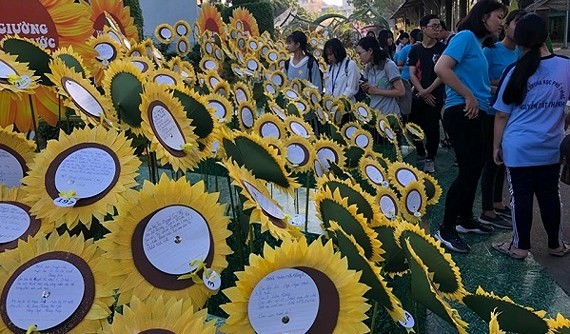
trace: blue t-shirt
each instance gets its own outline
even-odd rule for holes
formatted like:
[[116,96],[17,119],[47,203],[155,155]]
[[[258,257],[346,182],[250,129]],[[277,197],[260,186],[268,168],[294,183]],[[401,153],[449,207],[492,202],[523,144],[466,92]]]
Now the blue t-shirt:
[[[518,47],[513,50],[506,48],[503,43],[497,42],[493,48],[489,48],[485,47],[483,51],[488,63],[489,69],[488,68],[489,77],[490,81],[497,80],[501,79],[504,71],[508,66],[516,62],[520,57],[521,53]],[[492,108],[489,108],[486,112],[490,115],[494,115],[496,111]],[[493,97],[492,97],[491,103],[495,102]]]
[[401,73],[401,78],[407,80],[411,79],[410,78],[409,67],[407,64],[407,59],[412,46],[412,45],[408,44],[402,48],[395,56],[395,60],[394,60],[396,64],[401,61],[404,62]]
[[540,166],[554,164],[560,162],[560,145],[564,137],[564,110],[570,95],[570,58],[552,55],[543,57],[537,70],[528,80],[524,101],[521,105],[505,104],[502,98],[506,86],[512,74],[514,66],[509,69],[498,91],[497,100],[493,106],[497,111],[510,114],[503,133],[502,143],[503,159],[507,167],[521,167]]
[[[463,30],[455,35],[451,40],[443,54],[453,58],[457,63],[453,69],[453,71],[462,83],[470,90],[477,100],[479,105],[480,110],[487,111],[490,107],[491,90],[490,89],[490,82],[488,74],[488,63],[483,53],[481,41],[478,40],[474,33],[469,30]],[[465,104],[465,99],[451,88],[446,85],[446,94],[445,109],[457,105]]]

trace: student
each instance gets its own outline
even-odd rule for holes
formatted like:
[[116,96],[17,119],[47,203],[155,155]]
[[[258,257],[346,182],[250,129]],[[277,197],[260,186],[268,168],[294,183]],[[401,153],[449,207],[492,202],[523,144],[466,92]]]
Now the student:
[[[482,115],[483,119],[484,143],[484,164],[480,182],[481,188],[482,212],[478,220],[484,224],[488,224],[498,228],[507,229],[512,229],[511,216],[511,209],[503,203],[503,190],[505,170],[504,165],[496,165],[493,159],[493,132],[495,113],[494,108],[489,108],[486,113]],[[486,58],[489,66],[488,70],[492,93],[495,94],[498,85],[503,71],[510,65],[517,61],[520,55],[520,50],[518,49],[514,40],[514,32],[518,20],[526,14],[526,10],[516,9],[508,14],[505,20],[504,29],[504,36],[503,40],[483,49]]]
[[379,32],[377,39],[381,49],[385,50],[389,58],[393,61],[395,53],[396,49],[396,46],[395,46],[393,33],[389,30],[383,30]]
[[501,28],[502,19],[507,7],[495,0],[480,0],[471,9],[458,28],[459,32],[454,36],[435,66],[435,72],[446,86],[446,95],[444,117],[444,123],[450,137],[458,162],[458,175],[450,187],[446,196],[444,219],[439,229],[434,235],[447,249],[464,253],[471,251],[469,246],[456,232],[486,234],[493,232],[493,228],[482,224],[473,217],[473,208],[478,182],[483,164],[482,131],[482,119],[479,115],[490,108],[491,95],[487,62],[482,49],[482,42],[490,38],[497,39]]
[[361,87],[370,97],[370,107],[380,111],[384,114],[400,114],[400,110],[396,98],[403,96],[406,92],[398,69],[395,63],[389,59],[385,50],[380,49],[378,42],[374,38],[366,37],[360,40],[356,47],[356,51],[359,56],[361,61],[365,66],[364,77],[366,81],[361,83]]
[[494,159],[497,164],[505,163],[511,194],[511,205],[513,209],[513,237],[511,242],[494,243],[492,248],[517,259],[525,259],[531,247],[530,236],[533,213],[533,197],[536,195],[544,228],[548,238],[548,253],[554,256],[564,256],[570,253],[570,245],[562,240],[561,229],[561,206],[558,181],[560,173],[560,146],[564,137],[565,107],[570,95],[570,59],[551,54],[545,44],[548,34],[545,22],[537,14],[528,14],[518,21],[514,34],[515,42],[522,48],[524,53],[514,66],[506,70],[507,74],[500,87],[494,107],[497,111],[494,128]]
[[340,40],[334,37],[326,42],[323,49],[323,57],[328,66],[327,72],[325,74],[325,94],[334,96],[335,97],[344,96],[353,101],[355,101],[354,95],[358,92],[360,75],[357,63],[347,57],[346,50]]
[[409,120],[419,125],[424,131],[426,141],[426,145],[421,141],[414,142],[418,157],[425,157],[424,172],[432,174],[436,171],[434,161],[438,150],[440,137],[439,126],[440,113],[443,106],[444,98],[444,87],[434,71],[435,64],[444,51],[446,47],[443,43],[439,42],[439,32],[441,28],[439,17],[433,14],[422,17],[420,23],[421,31],[423,36],[422,42],[412,47],[407,60],[410,71],[410,79],[416,91],[415,97],[412,102],[411,114]]
[[286,40],[286,48],[288,52],[292,53],[290,60],[286,61],[284,70],[286,73],[288,79],[292,79],[297,78],[309,81],[322,93],[322,80],[318,62],[307,50],[307,37],[302,31],[295,31],[289,35]]
[[398,37],[396,45],[396,53],[400,52],[406,45],[412,44],[411,40],[410,39],[410,34],[406,33],[405,31],[401,31],[399,36]]

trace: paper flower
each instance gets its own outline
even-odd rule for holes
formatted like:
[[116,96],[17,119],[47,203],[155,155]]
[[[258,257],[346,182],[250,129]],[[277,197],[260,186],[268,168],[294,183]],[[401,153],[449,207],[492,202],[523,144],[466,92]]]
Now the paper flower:
[[[234,9],[230,18],[230,25],[236,28],[245,32],[248,32],[250,36],[259,36],[259,30],[257,22],[255,18],[247,9],[241,7],[237,7],[239,8]],[[239,28],[239,23],[241,23],[243,27]]]
[[208,3],[204,3],[202,6],[201,11],[196,22],[199,32],[204,33],[207,31],[213,32],[219,35],[222,40],[226,40],[225,24],[223,22],[220,14],[216,8],[212,5]]
[[315,153],[309,140],[300,136],[295,135],[291,135],[283,141],[283,146],[285,150],[284,154],[286,158],[287,164],[290,169],[295,172],[307,172],[313,168],[312,163],[315,157]]
[[106,14],[111,16],[121,33],[129,40],[138,40],[138,34],[137,27],[134,22],[134,18],[131,14],[129,6],[124,6],[123,2],[111,0],[90,0],[89,4],[91,20],[95,29],[95,33],[100,33],[103,29],[103,27],[107,22],[105,18]]
[[254,124],[252,132],[258,135],[263,138],[271,137],[283,140],[286,135],[285,125],[281,119],[277,116],[271,113],[266,113],[257,118]]
[[[228,229],[229,218],[225,215],[225,205],[218,204],[219,193],[207,193],[203,182],[191,185],[183,178],[173,182],[163,175],[156,186],[146,180],[138,196],[119,202],[121,215],[117,216],[116,220],[105,223],[105,227],[111,231],[104,239],[98,241],[99,246],[108,252],[106,256],[117,261],[118,265],[115,269],[110,271],[121,283],[119,287],[119,304],[129,303],[134,295],[143,301],[162,296],[166,299],[173,297],[190,301],[198,308],[202,308],[207,300],[214,292],[201,283],[197,284],[191,279],[178,279],[182,275],[194,272],[196,267],[189,264],[196,260],[220,274],[228,265],[226,256],[233,253],[227,244],[227,238],[232,234]],[[154,236],[159,239],[151,241]],[[171,225],[174,220],[177,224]],[[179,248],[185,251],[175,250]]]
[[[304,282],[312,282],[320,287],[325,284],[331,288],[330,292],[318,294],[327,304],[320,304],[319,309],[324,311],[327,318],[323,319],[326,327],[320,332],[351,334],[370,332],[363,322],[367,317],[364,313],[370,308],[363,296],[368,289],[364,284],[358,282],[361,274],[348,268],[346,259],[341,259],[340,253],[334,253],[332,241],[327,242],[324,246],[319,240],[308,245],[305,239],[297,241],[284,240],[280,248],[273,249],[266,244],[262,255],[250,255],[249,264],[244,271],[235,273],[238,278],[236,286],[223,290],[224,294],[230,299],[229,303],[222,305],[222,309],[229,315],[222,330],[226,333],[248,333],[256,331],[250,322],[254,314],[250,314],[249,308],[256,305],[251,305],[253,292],[265,279],[269,275],[274,275],[277,270],[290,270],[304,278]],[[296,318],[290,319],[286,316],[281,321],[285,322],[289,320],[297,322]]]

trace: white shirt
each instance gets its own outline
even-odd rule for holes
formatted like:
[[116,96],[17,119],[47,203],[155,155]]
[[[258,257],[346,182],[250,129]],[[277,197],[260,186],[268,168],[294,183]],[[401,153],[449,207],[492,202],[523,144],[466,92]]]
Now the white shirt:
[[335,96],[333,97],[345,96],[354,101],[354,95],[358,92],[360,75],[357,64],[352,59],[351,61],[347,56],[342,62],[330,65],[324,76],[325,82],[325,94]]

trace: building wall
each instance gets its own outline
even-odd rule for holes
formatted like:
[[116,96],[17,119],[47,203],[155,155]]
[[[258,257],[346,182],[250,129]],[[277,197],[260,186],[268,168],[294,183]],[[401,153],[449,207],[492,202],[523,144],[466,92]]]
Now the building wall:
[[198,8],[195,0],[140,0],[140,4],[144,21],[144,27],[143,32],[145,37],[153,36],[156,26],[163,23],[167,23],[172,25],[179,20],[186,20],[192,27],[198,15]]

